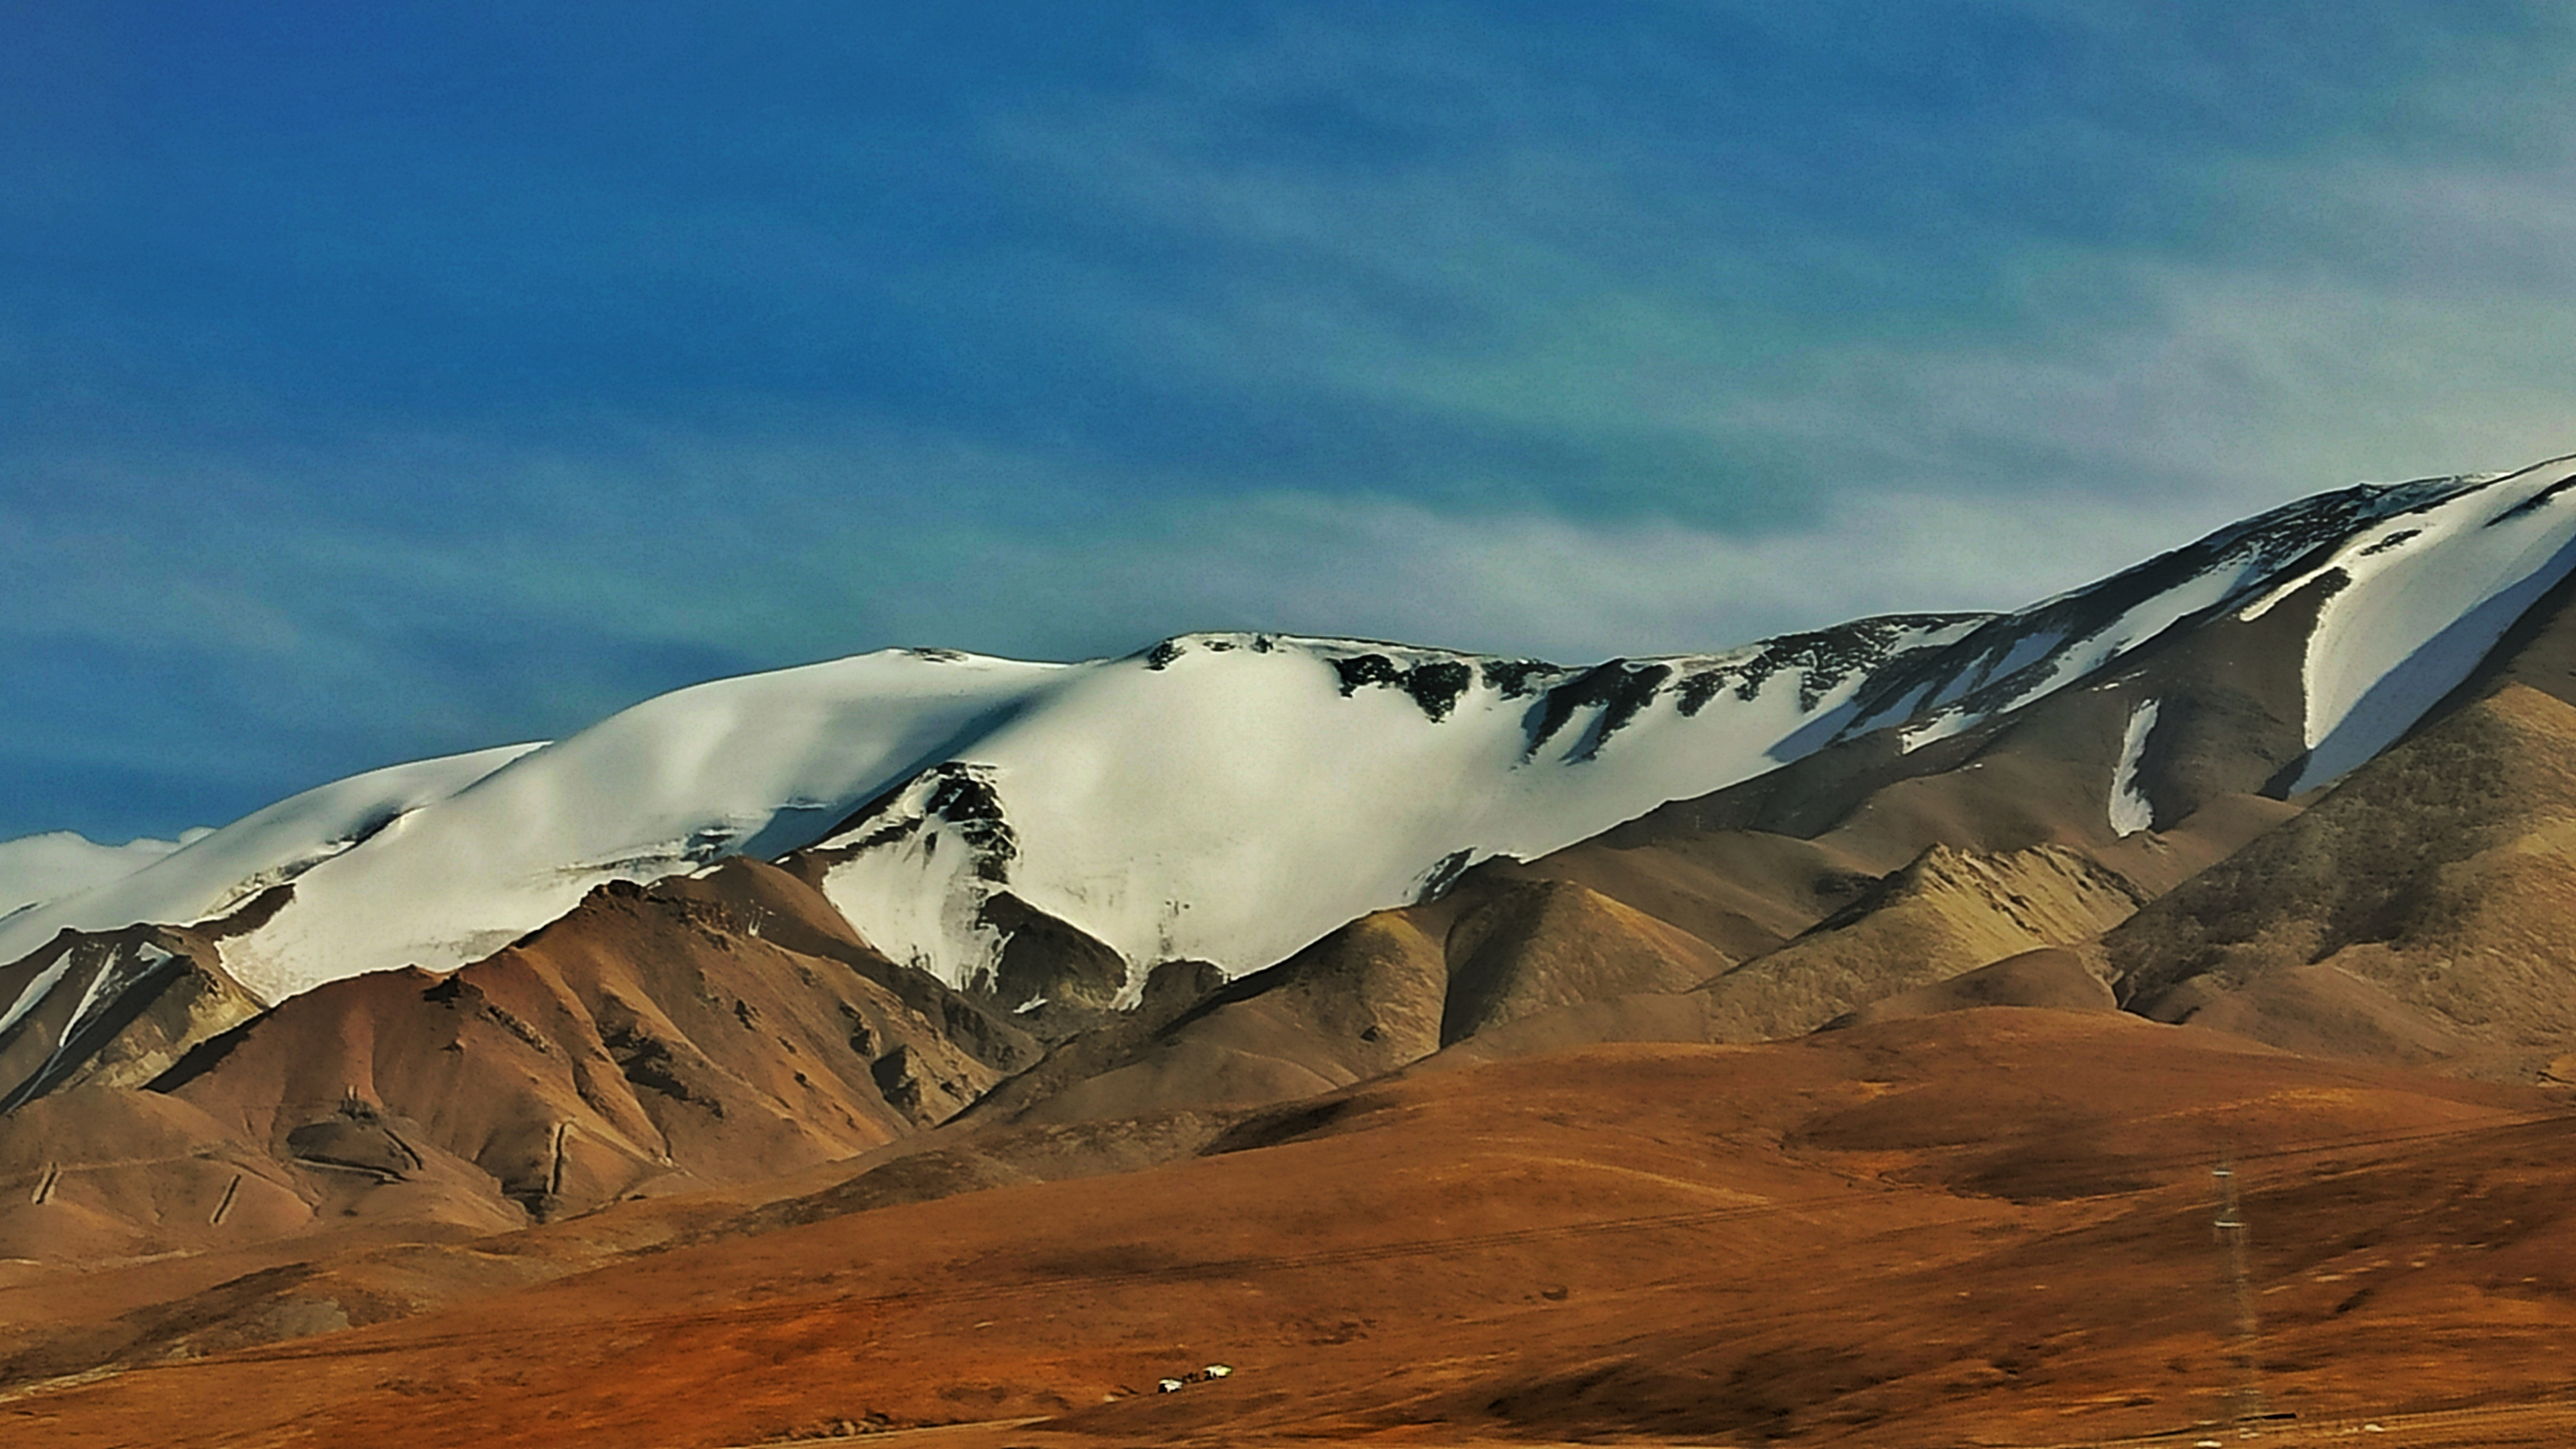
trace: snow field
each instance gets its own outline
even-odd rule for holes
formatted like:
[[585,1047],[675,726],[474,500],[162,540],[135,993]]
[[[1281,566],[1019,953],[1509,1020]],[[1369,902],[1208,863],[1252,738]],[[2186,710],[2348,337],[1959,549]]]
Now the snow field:
[[[1206,959],[1236,973],[1271,963],[1354,916],[1417,898],[1430,867],[1453,854],[1533,856],[1585,838],[1672,799],[1708,792],[1773,767],[1772,749],[1858,686],[1859,676],[1804,710],[1798,670],[1782,670],[1746,701],[1722,689],[1691,718],[1681,715],[1669,687],[1585,759],[1599,707],[1581,711],[1533,754],[1529,747],[1541,695],[1513,696],[1479,676],[1438,721],[1401,688],[1362,684],[1344,697],[1327,652],[1358,646],[1285,640],[1269,651],[1189,649],[1158,670],[1123,661],[1088,667],[1046,703],[960,751],[995,784],[1017,847],[1005,887],[1024,901],[1097,937],[1141,968],[1166,958]],[[881,949],[961,983],[992,960],[997,943],[973,921],[986,892],[953,828],[929,822],[920,834],[865,851],[826,874],[825,893]],[[888,819],[919,819],[919,803],[910,800]]]

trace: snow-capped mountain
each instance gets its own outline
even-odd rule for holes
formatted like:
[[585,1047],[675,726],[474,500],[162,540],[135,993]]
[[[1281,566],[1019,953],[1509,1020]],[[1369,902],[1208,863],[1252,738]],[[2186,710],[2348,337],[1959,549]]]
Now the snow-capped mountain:
[[0,842],[0,920],[24,907],[72,895],[128,875],[211,832],[202,828],[185,832],[178,840],[136,839],[121,845],[98,844],[67,830]]
[[[2355,487],[2285,506],[2099,583],[2010,614],[1876,618],[1705,655],[1614,661],[1586,668],[1361,641],[1246,634],[1184,635],[1127,658],[1046,665],[923,650],[883,653],[701,685],[643,703],[568,739],[380,770],[300,795],[165,853],[137,852],[132,869],[0,916],[0,962],[18,961],[63,931],[211,921],[284,884],[293,893],[258,925],[220,939],[224,969],[270,1002],[368,970],[458,967],[563,914],[600,883],[690,873],[731,855],[801,856],[831,901],[875,946],[960,985],[993,971],[1018,921],[1035,911],[1104,943],[1127,961],[1132,986],[1153,961],[1193,957],[1238,973],[1268,964],[1362,912],[1415,900],[1490,855],[1535,856],[1590,837],[1664,803],[1729,787],[1839,741],[1883,731],[1914,749],[2100,677],[2143,648],[2218,619],[2255,619],[2294,596],[2319,599],[2303,667],[2307,755],[2288,789],[2328,782],[2395,740],[2570,569],[2576,517],[2561,459],[2510,475]],[[2158,724],[2151,699],[2133,716],[2123,768],[2133,776]],[[2107,781],[2114,826],[2146,826],[2134,788]]]
[[1960,636],[1975,619],[1868,620],[1825,635],[1698,658],[1608,663],[1591,670],[1349,641],[1210,635],[1174,639],[1128,659],[1040,665],[936,651],[897,651],[701,685],[643,703],[567,740],[379,771],[293,798],[116,881],[0,922],[0,958],[16,959],[67,925],[96,931],[142,919],[193,921],[225,913],[288,881],[294,897],[263,925],[224,943],[224,966],[271,1001],[346,975],[410,964],[448,970],[560,915],[604,880],[651,880],[743,853],[771,857],[818,843],[834,857],[824,890],[884,950],[959,983],[990,967],[1003,942],[981,908],[1001,889],[1105,942],[1137,964],[1190,955],[1239,971],[1267,963],[1355,913],[1411,899],[1473,857],[1545,852],[1671,799],[1723,786],[1794,755],[1801,729],[1834,710],[1883,660]]

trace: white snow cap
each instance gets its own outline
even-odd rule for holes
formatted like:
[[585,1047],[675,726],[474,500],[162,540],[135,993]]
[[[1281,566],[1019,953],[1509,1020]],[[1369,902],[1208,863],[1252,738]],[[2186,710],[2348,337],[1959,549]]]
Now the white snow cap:
[[[2469,671],[2520,611],[2568,573],[2576,511],[2555,463],[2507,476],[2362,486],[2290,504],[2094,585],[2011,614],[1869,619],[1711,654],[1572,666],[1365,641],[1235,633],[1180,636],[1127,658],[1055,665],[906,649],[704,684],[642,703],[566,740],[401,766],[325,786],[169,850],[16,842],[0,848],[0,883],[48,851],[78,862],[63,891],[40,887],[0,923],[0,963],[20,958],[62,929],[203,921],[291,881],[293,898],[259,929],[223,942],[226,967],[271,1001],[362,970],[461,965],[560,915],[597,884],[691,872],[728,856],[827,847],[824,892],[875,945],[961,985],[994,968],[1005,930],[985,907],[1004,892],[1103,941],[1129,961],[1131,990],[1151,962],[1188,956],[1237,972],[1265,966],[1356,915],[1419,898],[1479,858],[1542,855],[1666,803],[1722,789],[1837,741],[1888,728],[1909,746],[1954,734],[2093,676],[2160,636],[2229,614],[2249,617],[2320,579],[2334,586],[2308,645],[2305,786],[2325,782],[2383,747]],[[2151,702],[2133,713],[2108,801],[2116,832],[2153,828],[2137,779],[2156,724]]]
[[186,924],[224,916],[274,886],[297,880],[312,867],[365,843],[410,813],[460,790],[532,747],[516,746],[377,770],[304,792],[213,832],[201,835],[134,870],[0,919],[0,962],[16,961],[68,928],[101,932],[139,923]]
[[121,845],[97,844],[74,832],[54,832],[0,842],[0,920],[24,908],[94,888],[127,875],[212,832],[201,828],[186,831],[177,840],[136,839]]

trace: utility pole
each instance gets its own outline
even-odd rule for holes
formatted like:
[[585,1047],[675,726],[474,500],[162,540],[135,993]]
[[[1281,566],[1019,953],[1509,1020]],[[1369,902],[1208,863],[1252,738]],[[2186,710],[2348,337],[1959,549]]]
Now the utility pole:
[[2232,1308],[2233,1354],[2237,1380],[2231,1389],[2240,1436],[2252,1436],[2265,1411],[2257,1366],[2257,1324],[2246,1264],[2246,1224],[2241,1210],[2237,1183],[2228,1151],[2223,1146],[2213,1172],[2216,1209],[2214,1228]]

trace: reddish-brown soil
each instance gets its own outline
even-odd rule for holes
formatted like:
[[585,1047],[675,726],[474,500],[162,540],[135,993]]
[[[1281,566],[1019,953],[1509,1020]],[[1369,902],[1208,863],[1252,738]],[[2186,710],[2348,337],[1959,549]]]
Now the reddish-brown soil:
[[[2223,1035],[2118,1016],[1995,1007],[1757,1046],[1623,1045],[1401,1076],[1236,1126],[1211,1154],[1140,1173],[999,1188],[629,1257],[577,1278],[496,1292],[406,1321],[47,1388],[0,1401],[0,1442],[14,1445],[730,1445],[939,1424],[974,1426],[887,1442],[1055,1446],[1341,1440],[1420,1445],[1603,1438],[1705,1444],[2075,1443],[2184,1430],[2189,1444],[2235,1412],[2230,1299],[2212,1224],[2211,1161],[2232,1149],[2245,1195],[2258,1379],[2275,1439],[2384,1425],[2377,1443],[2559,1442],[2546,1401],[2576,1380],[2576,1170],[2566,1095],[2298,1058]],[[1154,1380],[1215,1363],[1232,1376],[1157,1395]],[[615,1212],[685,1212],[680,1199]]]

